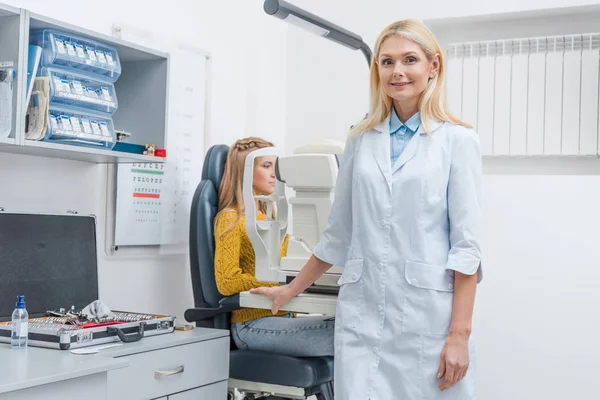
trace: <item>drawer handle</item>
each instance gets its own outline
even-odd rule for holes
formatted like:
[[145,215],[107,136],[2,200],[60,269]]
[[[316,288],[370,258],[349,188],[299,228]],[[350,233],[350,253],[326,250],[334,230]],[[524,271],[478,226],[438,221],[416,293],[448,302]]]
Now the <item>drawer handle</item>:
[[170,376],[183,373],[184,371],[184,366],[180,366],[171,370],[163,371],[159,370],[154,372],[154,379],[161,379]]

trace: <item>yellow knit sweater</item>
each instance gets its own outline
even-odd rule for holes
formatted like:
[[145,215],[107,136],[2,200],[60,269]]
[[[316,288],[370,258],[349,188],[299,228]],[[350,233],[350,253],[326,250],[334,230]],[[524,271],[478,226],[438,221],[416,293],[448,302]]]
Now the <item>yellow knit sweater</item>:
[[[221,294],[228,296],[252,289],[264,286],[277,286],[277,284],[258,281],[255,277],[255,253],[249,238],[245,230],[245,220],[243,214],[238,222],[238,214],[234,211],[227,211],[218,215],[215,224],[215,273],[217,288]],[[244,322],[268,316],[274,316],[270,310],[260,309],[251,309],[247,308],[232,312],[231,322]],[[286,236],[282,245],[280,253],[282,258],[287,252],[288,236]],[[258,214],[257,219],[262,220],[266,218],[266,214]],[[276,315],[284,315],[286,312],[280,312]]]

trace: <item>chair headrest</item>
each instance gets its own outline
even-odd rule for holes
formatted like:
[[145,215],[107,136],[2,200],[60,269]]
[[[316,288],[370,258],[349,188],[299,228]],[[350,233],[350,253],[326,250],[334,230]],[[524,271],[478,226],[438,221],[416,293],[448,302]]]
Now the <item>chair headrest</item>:
[[218,192],[223,175],[228,152],[229,150],[229,146],[221,144],[212,146],[208,151],[205,158],[202,171],[202,180],[210,180]]

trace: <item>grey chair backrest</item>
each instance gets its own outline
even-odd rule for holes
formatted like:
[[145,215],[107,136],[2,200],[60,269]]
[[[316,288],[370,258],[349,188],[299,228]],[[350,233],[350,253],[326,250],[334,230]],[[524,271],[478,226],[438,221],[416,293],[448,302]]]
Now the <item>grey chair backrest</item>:
[[[218,201],[218,192],[223,173],[229,147],[225,145],[215,145],[208,150],[203,167],[201,181],[196,190],[192,199],[190,227],[190,262],[192,283],[195,307],[218,307],[220,300],[224,298],[217,289],[214,270],[215,243],[214,238],[214,219],[217,213]],[[214,328],[229,329],[229,314],[215,316]]]

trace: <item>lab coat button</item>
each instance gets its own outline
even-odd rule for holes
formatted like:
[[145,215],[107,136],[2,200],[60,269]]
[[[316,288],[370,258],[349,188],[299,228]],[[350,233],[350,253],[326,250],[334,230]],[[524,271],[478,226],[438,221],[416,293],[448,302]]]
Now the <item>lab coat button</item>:
[[454,288],[454,285],[451,283],[448,284],[448,289],[451,290]]
[[358,274],[356,273],[355,272],[352,276],[352,277],[354,280],[358,279]]

